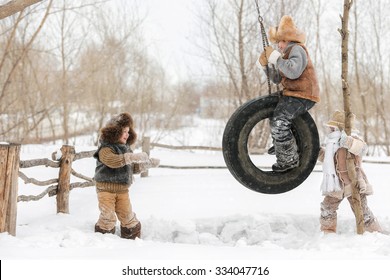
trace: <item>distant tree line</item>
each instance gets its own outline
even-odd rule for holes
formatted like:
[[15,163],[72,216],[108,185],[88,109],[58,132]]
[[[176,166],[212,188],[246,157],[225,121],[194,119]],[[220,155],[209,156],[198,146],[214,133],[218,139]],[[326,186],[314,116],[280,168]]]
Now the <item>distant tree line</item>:
[[[29,7],[0,21],[0,122],[0,141],[24,143],[39,143],[58,140],[68,143],[74,136],[96,132],[110,116],[121,111],[130,111],[135,117],[137,129],[141,135],[152,129],[160,131],[157,136],[166,134],[170,129],[184,125],[183,114],[190,115],[196,110],[186,96],[192,94],[197,101],[197,89],[188,82],[172,86],[168,83],[164,69],[148,54],[142,31],[143,18],[135,1],[116,10],[106,1],[81,1],[49,0]],[[114,21],[112,14],[117,16]]]
[[[238,106],[255,97],[268,94],[266,76],[255,66],[262,49],[262,44],[256,7],[253,0],[231,0],[225,1],[211,0],[195,1],[191,9],[196,15],[199,29],[191,35],[198,51],[197,56],[210,65],[205,72],[201,82],[192,80],[180,81],[174,84],[168,79],[166,71],[158,60],[148,53],[142,26],[148,15],[140,12],[141,1],[123,1],[124,5],[117,10],[110,5],[110,1],[21,0],[9,2],[29,2],[20,11],[4,16],[0,23],[0,141],[27,143],[41,143],[60,139],[67,143],[76,135],[89,134],[97,131],[111,115],[121,111],[128,111],[136,116],[137,128],[141,135],[153,131],[157,138],[169,134],[170,130],[188,125],[194,115],[226,121]],[[385,12],[390,10],[390,2],[383,0],[354,1],[350,19],[350,85],[352,110],[361,122],[359,128],[367,142],[390,155],[389,133],[390,127],[389,121],[390,113],[384,106],[389,99],[390,67],[388,24],[390,20]],[[324,136],[323,125],[334,110],[342,108],[340,36],[337,29],[341,27],[339,15],[344,1],[306,0],[276,1],[260,1],[260,11],[267,29],[278,24],[282,15],[289,14],[295,19],[296,23],[307,35],[307,46],[319,75],[322,101],[311,112],[317,123],[321,136]],[[254,130],[254,140],[268,131],[267,123]],[[4,15],[0,5],[0,16]]]

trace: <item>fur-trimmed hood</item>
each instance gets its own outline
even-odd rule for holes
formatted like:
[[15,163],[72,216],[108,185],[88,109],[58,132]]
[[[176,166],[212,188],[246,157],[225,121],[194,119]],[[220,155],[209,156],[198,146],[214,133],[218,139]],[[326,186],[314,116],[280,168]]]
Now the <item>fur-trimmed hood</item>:
[[290,41],[299,43],[304,44],[306,40],[306,35],[301,31],[297,28],[291,16],[285,15],[281,18],[279,25],[275,27],[271,27],[269,31],[269,36],[270,40],[272,43],[276,43],[283,40],[286,41]]
[[134,123],[132,118],[129,113],[122,113],[109,120],[105,126],[101,130],[100,140],[107,143],[114,144],[118,143],[118,141],[122,133],[123,128],[129,127],[129,136],[126,145],[130,145],[134,144],[137,138],[137,134],[134,130]]

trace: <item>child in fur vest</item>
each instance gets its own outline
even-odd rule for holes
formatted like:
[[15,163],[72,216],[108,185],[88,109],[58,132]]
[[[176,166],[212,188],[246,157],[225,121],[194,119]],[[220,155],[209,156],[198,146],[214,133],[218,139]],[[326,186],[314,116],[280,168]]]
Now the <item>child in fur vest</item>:
[[94,179],[96,182],[96,186],[100,215],[95,227],[95,232],[106,233],[115,233],[116,219],[120,220],[121,238],[131,239],[140,238],[141,232],[141,224],[132,210],[129,195],[129,188],[133,181],[133,177],[135,166],[139,173],[153,167],[157,167],[159,163],[159,159],[150,159],[146,153],[133,153],[130,147],[136,140],[136,134],[133,128],[133,120],[129,113],[122,113],[111,119],[101,130],[98,148],[94,155],[97,161]]
[[[305,44],[306,35],[296,27],[291,17],[286,15],[281,18],[279,26],[271,28],[269,32],[270,42],[278,44],[279,51],[274,50],[272,46],[268,46],[260,56],[259,63],[274,84],[282,83],[283,91],[272,117],[270,119],[271,133],[273,140],[273,144],[268,153],[275,154],[277,159],[276,163],[272,167],[273,171],[278,172],[283,172],[299,166],[299,161],[298,148],[294,137],[290,129],[293,119],[303,114],[313,107],[315,103],[320,101],[319,94],[319,88],[316,73]],[[274,67],[265,67],[268,65],[273,65]]]
[[373,191],[362,168],[362,157],[365,153],[367,149],[366,143],[356,135],[351,136],[347,136],[344,130],[344,112],[339,111],[335,111],[326,125],[330,130],[325,142],[326,147],[320,149],[319,160],[323,162],[323,180],[321,186],[321,191],[325,197],[321,205],[321,213],[320,218],[321,230],[325,233],[336,233],[337,223],[337,210],[341,202],[346,197],[352,207],[352,181],[347,172],[347,153],[350,152],[354,158],[354,162],[357,175],[357,185],[360,193],[361,205],[363,212],[365,230],[369,232],[383,232],[376,218],[367,205],[367,195],[371,195]]

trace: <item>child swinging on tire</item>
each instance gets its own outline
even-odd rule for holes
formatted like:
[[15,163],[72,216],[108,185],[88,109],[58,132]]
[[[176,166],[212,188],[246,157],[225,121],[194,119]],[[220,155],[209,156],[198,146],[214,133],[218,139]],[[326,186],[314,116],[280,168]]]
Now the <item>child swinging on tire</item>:
[[273,116],[270,120],[271,130],[274,146],[270,149],[269,153],[275,153],[277,161],[272,167],[272,170],[276,172],[283,172],[299,166],[299,159],[298,148],[294,137],[291,131],[291,124],[293,119],[306,112],[314,106],[316,102],[320,102],[319,93],[319,88],[315,70],[312,63],[305,45],[305,34],[298,30],[290,16],[286,15],[281,18],[279,26],[270,28],[269,33],[271,43],[277,43],[280,52],[269,46],[260,54],[259,63],[265,71],[267,64],[275,65],[274,68],[269,67],[268,74],[273,83],[277,84],[281,83],[283,87],[282,94],[276,107]]

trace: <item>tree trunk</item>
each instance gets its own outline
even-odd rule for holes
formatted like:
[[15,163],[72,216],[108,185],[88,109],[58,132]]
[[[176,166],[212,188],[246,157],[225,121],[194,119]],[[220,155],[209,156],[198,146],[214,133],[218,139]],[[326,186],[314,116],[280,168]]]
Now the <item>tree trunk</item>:
[[[338,31],[341,33],[342,41],[341,47],[342,63],[342,75],[341,73],[343,94],[345,117],[345,130],[347,135],[351,135],[352,116],[350,94],[348,80],[348,44],[349,34],[348,27],[349,11],[352,5],[353,0],[344,0],[344,5],[343,16],[341,17],[342,23],[342,29]],[[354,158],[352,154],[348,152],[347,159],[347,167],[349,176],[352,181],[352,206],[354,210],[356,220],[357,234],[364,234],[364,226],[363,213],[361,205],[360,195],[357,184],[357,177],[355,167]]]
[[[363,138],[367,143],[368,139],[368,127],[367,108],[367,103],[366,96],[365,98],[366,93],[363,93],[363,89],[362,89],[359,69],[358,54],[358,48],[357,44],[358,40],[357,32],[355,32],[354,35],[353,50],[354,48],[354,56],[355,76],[357,93],[360,95],[362,107],[363,113],[362,111],[363,127]],[[355,3],[354,17],[355,23],[355,30],[358,30],[358,21],[357,8]]]

